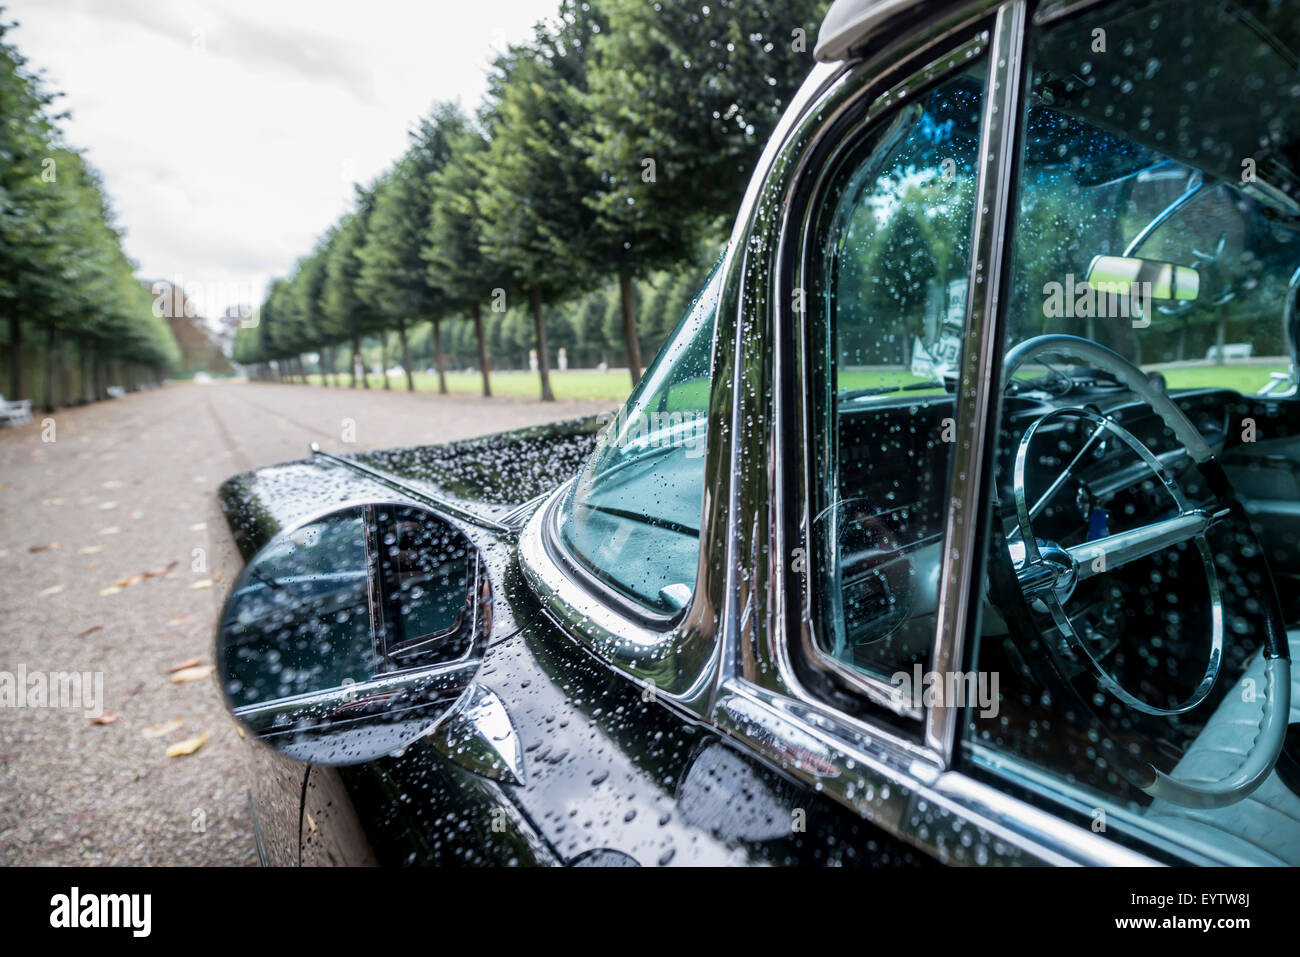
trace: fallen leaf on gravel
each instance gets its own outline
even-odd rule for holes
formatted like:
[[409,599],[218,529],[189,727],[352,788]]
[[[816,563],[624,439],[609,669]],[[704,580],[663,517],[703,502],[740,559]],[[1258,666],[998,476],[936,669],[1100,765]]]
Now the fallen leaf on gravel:
[[180,563],[177,559],[165,566],[161,566],[148,570],[142,574],[144,578],[157,577],[164,576],[170,572]]
[[39,593],[43,596],[47,596],[56,594],[62,592],[66,588],[64,584],[60,583],[45,589]]
[[103,544],[86,546],[79,549],[79,554],[85,555],[98,553],[106,550],[107,546]]
[[123,483],[115,480],[109,480],[102,483],[102,488],[111,489],[121,487]]
[[99,563],[96,561],[87,562],[84,566],[86,570],[92,570],[98,567]]
[[109,510],[117,508],[117,502],[107,501],[109,502],[102,502],[98,507],[102,510]]
[[113,586],[109,586],[104,588],[99,591],[99,596],[109,596],[121,592],[122,588],[115,585]]
[[145,576],[137,574],[123,578],[117,580],[114,585],[121,589],[131,587],[143,581]]
[[115,712],[108,712],[91,719],[91,723],[95,725],[108,725],[116,722],[120,716]]
[[191,682],[205,678],[212,674],[215,669],[213,665],[209,664],[205,665],[186,668],[175,672],[170,675],[169,680],[173,683],[186,683]]
[[82,638],[99,631],[104,627],[101,625],[95,625],[78,633],[73,637],[78,638]]
[[165,751],[168,758],[193,754],[206,743],[210,735],[210,731],[205,731],[202,735],[184,740],[171,745]]
[[41,545],[34,545],[29,547],[29,553],[37,553],[49,550],[60,549],[61,543],[56,541]]
[[199,581],[195,582],[190,585],[190,589],[202,589],[211,588],[213,585],[213,581],[209,579]]
[[141,733],[146,739],[154,739],[165,736],[180,728],[183,724],[183,720],[180,716],[169,721],[143,729]]
[[42,500],[42,504],[56,506],[62,504],[62,498],[48,498]]
[[241,739],[247,738],[243,729],[240,725],[236,724],[235,726],[235,730],[238,735]]
[[196,667],[205,663],[202,657],[195,657],[175,665],[168,669],[169,673],[174,673],[181,670]]
[[120,532],[120,528],[116,526],[111,526],[100,529],[100,534],[116,534]]
[[222,581],[222,573],[220,569],[213,571],[213,577],[214,581]]
[[176,626],[191,620],[196,616],[193,612],[189,614],[176,615],[166,621],[166,626]]
[[206,530],[207,527],[206,522],[200,522],[190,526],[190,531],[201,531]]

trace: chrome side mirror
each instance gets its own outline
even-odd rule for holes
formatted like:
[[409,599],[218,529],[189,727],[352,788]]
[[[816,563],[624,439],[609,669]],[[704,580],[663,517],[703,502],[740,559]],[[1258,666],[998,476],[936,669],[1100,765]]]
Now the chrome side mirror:
[[226,601],[219,623],[217,658],[222,685],[232,712],[255,735],[291,757],[322,764],[356,764],[393,752],[426,733],[457,704],[477,672],[491,627],[491,588],[481,554],[463,533],[438,514],[406,504],[364,503],[333,511],[279,533],[248,563]]

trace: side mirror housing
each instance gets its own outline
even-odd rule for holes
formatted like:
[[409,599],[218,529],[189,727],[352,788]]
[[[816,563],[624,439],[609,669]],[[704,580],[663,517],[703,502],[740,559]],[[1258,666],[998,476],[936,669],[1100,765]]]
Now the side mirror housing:
[[390,753],[425,733],[457,704],[476,674],[491,627],[492,591],[482,556],[466,536],[449,521],[431,511],[402,503],[363,503],[335,510],[280,532],[247,564],[227,599],[219,623],[217,658],[221,682],[233,714],[255,735],[291,757],[322,764],[357,764]]

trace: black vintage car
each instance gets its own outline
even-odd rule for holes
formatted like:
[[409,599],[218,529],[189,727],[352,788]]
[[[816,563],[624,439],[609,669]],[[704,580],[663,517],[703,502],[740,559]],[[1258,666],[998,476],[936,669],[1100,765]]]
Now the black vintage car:
[[307,459],[230,478],[220,495],[243,567],[223,610],[217,653],[231,708],[253,734],[253,811],[268,863],[685,864],[1300,863],[1300,762],[1287,629],[1300,623],[1300,413],[1296,369],[1300,262],[1300,3],[1265,0],[934,0],[837,0],[821,29],[814,68],[766,148],[715,272],[620,414],[446,445]]

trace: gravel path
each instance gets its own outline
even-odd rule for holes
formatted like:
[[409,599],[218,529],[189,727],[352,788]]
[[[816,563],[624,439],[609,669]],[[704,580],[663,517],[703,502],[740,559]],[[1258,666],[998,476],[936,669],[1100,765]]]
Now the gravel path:
[[[263,384],[216,383],[209,385],[182,384],[54,414],[52,436],[39,415],[33,425],[0,431],[0,864],[253,864],[255,859],[247,812],[245,752],[211,675],[180,683],[169,680],[169,670],[188,662],[211,663],[213,626],[227,582],[215,581],[205,559],[227,543],[213,494],[221,481],[237,471],[304,456],[310,441],[337,452],[444,441],[600,411],[611,403],[566,401],[545,405],[532,401]],[[95,678],[91,677],[78,707],[18,706],[3,694],[25,667],[27,675],[76,672],[102,675],[102,724],[93,723]],[[167,747],[207,734],[205,744],[189,756],[166,757]],[[340,440],[348,428],[355,432],[355,444]]]

